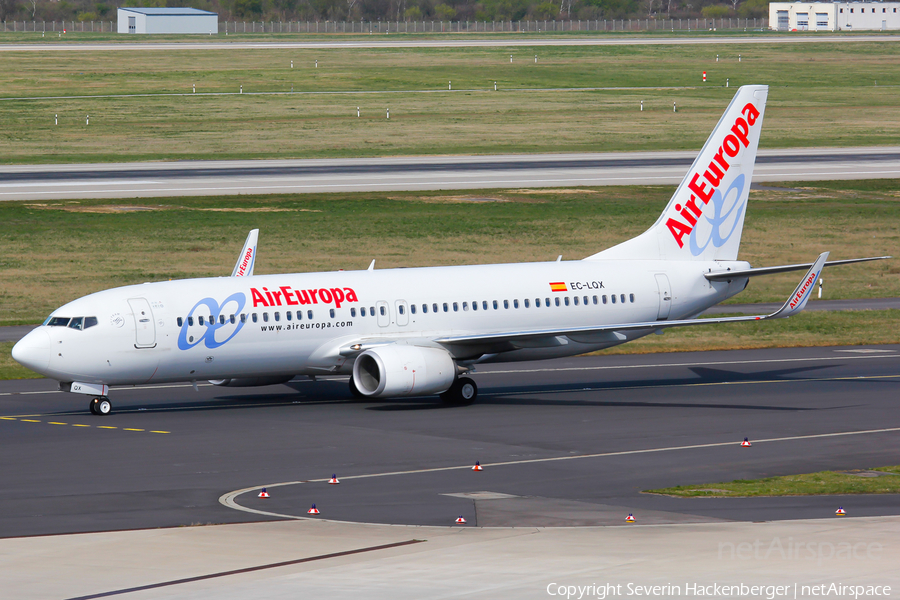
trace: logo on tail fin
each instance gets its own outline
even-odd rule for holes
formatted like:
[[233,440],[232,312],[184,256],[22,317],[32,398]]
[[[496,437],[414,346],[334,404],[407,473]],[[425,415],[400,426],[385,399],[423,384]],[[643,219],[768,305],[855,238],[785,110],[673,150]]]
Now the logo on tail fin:
[[[683,208],[680,204],[675,204],[675,210],[683,220],[671,216],[665,224],[681,249],[684,245],[684,237],[689,236],[691,251],[695,256],[699,255],[711,241],[715,247],[720,247],[732,236],[745,205],[736,206],[742,197],[745,184],[743,174],[736,177],[727,190],[724,195],[718,190],[732,164],[728,160],[736,157],[743,147],[748,147],[750,143],[749,136],[751,128],[757,123],[760,113],[753,103],[747,103],[741,110],[742,115],[736,118],[730,132],[726,135],[702,176],[699,171],[693,173],[688,185],[692,195]],[[696,242],[695,229],[701,216],[712,226],[709,240],[701,247]],[[735,225],[726,237],[721,235],[720,227],[731,219],[734,212]],[[734,189],[737,193],[730,208],[723,212],[725,203],[730,197]],[[704,215],[706,207],[711,203],[715,206],[712,217]]]

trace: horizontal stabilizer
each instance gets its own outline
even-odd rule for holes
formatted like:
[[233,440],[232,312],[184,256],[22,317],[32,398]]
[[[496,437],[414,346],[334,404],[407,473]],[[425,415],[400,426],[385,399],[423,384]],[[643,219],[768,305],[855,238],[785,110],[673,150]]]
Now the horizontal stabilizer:
[[[721,281],[730,280],[743,277],[750,277],[764,275],[768,275],[801,270],[810,268],[814,263],[798,264],[756,268],[740,270],[733,270],[717,272],[713,272],[705,274],[705,278],[711,281]],[[893,256],[882,256],[832,261],[828,261],[823,265],[826,267],[872,261],[889,259]]]

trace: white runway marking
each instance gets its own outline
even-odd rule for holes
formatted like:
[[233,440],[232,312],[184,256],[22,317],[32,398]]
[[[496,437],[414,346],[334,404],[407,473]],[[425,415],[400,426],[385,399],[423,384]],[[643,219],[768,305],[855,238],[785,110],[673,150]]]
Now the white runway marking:
[[[509,461],[481,464],[485,469],[499,467],[552,462],[577,460],[654,453],[736,446],[740,445],[739,441],[722,442],[610,452]],[[220,497],[219,502],[225,506],[236,510],[268,516],[289,519],[305,520],[309,517],[269,512],[242,506],[235,501],[237,497],[246,493],[259,491],[263,488],[274,488],[311,483],[327,483],[329,478],[309,480],[275,483],[246,488],[226,493]],[[827,433],[752,440],[753,445],[771,443],[885,433],[900,432],[900,427],[879,429]],[[350,480],[462,470],[471,470],[472,464],[463,465],[346,476],[342,475],[341,480]]]

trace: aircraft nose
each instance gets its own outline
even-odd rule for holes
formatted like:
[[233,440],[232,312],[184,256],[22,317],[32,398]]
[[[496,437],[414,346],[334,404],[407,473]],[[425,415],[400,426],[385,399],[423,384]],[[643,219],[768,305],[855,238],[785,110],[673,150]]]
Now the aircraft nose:
[[39,373],[45,373],[49,365],[51,352],[50,336],[42,327],[32,331],[15,344],[12,350],[12,356],[17,362],[30,369]]

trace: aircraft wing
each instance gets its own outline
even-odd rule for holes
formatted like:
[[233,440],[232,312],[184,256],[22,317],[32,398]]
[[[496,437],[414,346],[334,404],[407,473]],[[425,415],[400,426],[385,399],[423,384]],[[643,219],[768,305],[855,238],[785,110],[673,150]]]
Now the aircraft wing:
[[256,257],[258,237],[259,230],[255,229],[250,231],[237,261],[233,270],[232,277],[247,276],[252,276]]
[[[781,273],[786,272],[797,271],[810,268],[813,263],[754,268],[742,270],[734,270],[714,272],[704,274],[705,278],[711,281],[721,281],[744,277],[748,277]],[[824,266],[833,266],[880,260],[889,259],[893,256],[882,256],[880,257],[872,257],[831,261],[826,262]]]
[[815,283],[825,265],[829,252],[824,252],[814,262],[789,298],[779,310],[767,315],[727,317],[717,318],[625,323],[562,329],[548,329],[441,337],[432,341],[443,345],[456,346],[484,346],[506,344],[513,348],[537,347],[559,345],[564,343],[557,338],[564,336],[577,342],[592,343],[600,343],[604,341],[625,341],[625,336],[620,332],[631,331],[650,331],[673,327],[754,321],[789,317],[802,311],[815,288]]

